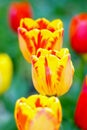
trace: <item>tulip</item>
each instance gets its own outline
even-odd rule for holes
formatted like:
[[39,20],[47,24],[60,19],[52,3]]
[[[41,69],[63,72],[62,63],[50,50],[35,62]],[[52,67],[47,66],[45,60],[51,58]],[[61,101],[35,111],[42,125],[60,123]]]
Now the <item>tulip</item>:
[[85,78],[82,86],[83,86],[80,94],[77,102],[75,113],[75,119],[74,117],[76,125],[80,128],[84,130],[87,130],[87,75]]
[[70,44],[73,50],[79,54],[82,54],[80,55],[85,54],[87,53],[87,13],[80,13],[72,17],[71,22],[70,20],[69,32]]
[[65,49],[63,48],[59,51],[53,50],[55,51],[51,50],[48,50],[40,48],[37,52],[37,54],[36,55],[32,55],[31,62],[32,60],[32,78],[34,86],[39,93],[43,95],[47,95],[49,96],[56,95],[60,96],[66,93],[70,89],[72,82],[74,72],[74,68],[70,57],[69,50],[65,48]]
[[19,27],[20,21],[22,18],[27,18],[25,17],[30,18],[34,17],[33,16],[33,11],[31,3],[25,1],[23,2],[11,2],[10,6],[9,4],[8,15],[8,21],[10,26],[13,31],[17,33],[17,28]]
[[1,54],[0,55],[0,94],[2,94],[8,90],[10,86],[12,80],[13,68],[12,60],[11,59],[7,54],[3,53]]
[[39,48],[44,48],[48,50],[52,50],[57,49],[55,50],[60,50],[60,49],[62,46],[64,28],[63,30],[63,24],[61,20],[59,19],[54,20],[51,22],[44,18],[39,19],[35,20],[34,20],[30,18],[25,18],[21,20],[20,25],[18,29],[18,36],[20,49],[25,59],[29,62],[31,62],[31,57],[32,53],[34,56]]
[[53,96],[52,97],[48,97],[40,95],[33,95],[26,98],[23,97],[17,100],[15,108],[15,118],[18,129],[19,130],[48,130],[46,129],[55,130],[59,130],[62,119],[62,110],[61,105],[59,99]]

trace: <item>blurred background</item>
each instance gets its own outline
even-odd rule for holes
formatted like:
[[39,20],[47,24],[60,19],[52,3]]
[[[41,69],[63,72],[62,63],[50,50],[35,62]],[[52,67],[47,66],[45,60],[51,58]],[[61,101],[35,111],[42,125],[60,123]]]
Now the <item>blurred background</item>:
[[[79,130],[75,124],[74,121],[74,113],[79,94],[80,93],[83,81],[84,78],[87,73],[87,61],[84,60],[81,55],[80,55],[73,51],[70,45],[69,36],[69,25],[72,17],[77,14],[84,12],[87,12],[87,0],[29,0],[30,5],[31,4],[33,11],[33,18],[35,19],[43,17],[47,18],[48,20],[52,20],[58,18],[59,18],[63,21],[64,25],[64,38],[63,47],[65,47],[69,48],[71,54],[71,58],[73,62],[73,64],[75,68],[75,72],[72,86],[69,92],[63,96],[59,97],[62,106],[63,112],[63,119],[60,130]],[[15,2],[15,0],[0,0],[0,53],[4,53],[8,54],[11,58],[13,63],[13,75],[11,83],[9,89],[2,94],[0,96],[0,130],[17,130],[14,118],[14,109],[16,100],[21,97],[27,97],[32,94],[37,93],[33,86],[31,75],[31,65],[27,63],[27,62],[22,55],[20,51],[18,41],[18,37],[17,33],[13,32],[10,27],[8,21],[8,12],[9,6],[11,2]],[[22,1],[24,0],[20,0],[20,2]]]

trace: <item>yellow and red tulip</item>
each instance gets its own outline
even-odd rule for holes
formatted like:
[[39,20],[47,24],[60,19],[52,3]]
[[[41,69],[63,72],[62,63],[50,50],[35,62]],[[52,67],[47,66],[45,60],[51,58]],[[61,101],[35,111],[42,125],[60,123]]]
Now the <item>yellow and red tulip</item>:
[[36,54],[37,50],[40,48],[44,48],[48,50],[52,50],[57,49],[55,50],[60,50],[60,49],[62,46],[64,28],[63,30],[63,24],[61,20],[59,19],[58,19],[51,21],[51,22],[44,18],[39,19],[35,20],[34,20],[30,18],[25,18],[23,19],[22,19],[20,23],[20,27],[18,29],[18,36],[20,49],[25,59],[29,62],[31,62],[31,56],[32,54]]
[[45,95],[50,95],[48,96],[56,95],[60,96],[66,93],[70,89],[72,82],[74,70],[70,56],[69,50],[65,48],[64,50],[64,48],[59,51],[53,50],[55,51],[51,50],[48,50],[40,48],[40,50],[39,48],[36,55],[32,55],[32,59],[31,57],[32,63],[32,78],[34,85],[34,86],[39,93]]
[[82,130],[86,130],[87,128],[87,75],[84,80],[82,89],[80,94],[78,100],[76,107],[75,114],[75,122],[79,128],[84,129]]
[[46,129],[55,130],[59,130],[62,119],[62,110],[60,102],[57,97],[52,96],[54,97],[48,97],[40,95],[33,95],[27,98],[28,99],[24,98],[20,98],[16,103],[15,112],[15,117],[18,128],[18,130],[48,130]]
[[10,86],[10,85],[12,78],[13,70],[13,66],[11,58],[7,55],[7,54],[4,53],[0,54],[0,94],[3,94]]

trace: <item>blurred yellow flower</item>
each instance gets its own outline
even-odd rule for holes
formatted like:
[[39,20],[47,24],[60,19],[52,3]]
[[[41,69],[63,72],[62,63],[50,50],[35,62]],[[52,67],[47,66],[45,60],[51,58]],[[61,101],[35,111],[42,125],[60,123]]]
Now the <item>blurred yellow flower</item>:
[[44,18],[39,19],[35,20],[34,20],[30,18],[25,18],[23,19],[22,19],[20,23],[20,27],[18,29],[18,36],[20,49],[23,55],[28,62],[31,62],[31,56],[32,54],[36,54],[36,53],[39,47],[40,48],[44,48],[50,50],[50,49],[52,50],[57,49],[55,50],[60,50],[60,49],[62,46],[64,28],[63,30],[63,24],[61,20],[59,19],[58,19],[51,21],[51,22]]
[[27,98],[28,99],[24,98],[20,98],[16,103],[15,112],[15,119],[17,124],[18,130],[49,130],[47,129],[54,130],[59,130],[60,125],[62,120],[62,110],[60,102],[57,97],[51,96],[53,97],[48,97],[40,95],[33,95]]
[[39,48],[36,55],[32,55],[32,78],[34,85],[34,86],[39,93],[44,95],[53,96],[51,95],[56,95],[60,96],[66,93],[70,89],[72,82],[74,72],[74,68],[72,64],[72,62],[70,56],[69,50],[65,48],[65,49],[63,48],[59,51],[53,50],[55,51],[51,50],[48,50],[40,48],[40,50]]
[[7,55],[7,54],[4,53],[0,54],[0,94],[3,94],[10,86],[10,85],[12,78],[13,70],[13,66],[11,58]]

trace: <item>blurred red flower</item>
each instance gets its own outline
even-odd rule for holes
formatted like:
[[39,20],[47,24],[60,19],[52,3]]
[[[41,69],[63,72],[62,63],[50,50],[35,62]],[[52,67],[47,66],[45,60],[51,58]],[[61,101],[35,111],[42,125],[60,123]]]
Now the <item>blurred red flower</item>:
[[69,33],[70,43],[73,49],[74,50],[78,53],[87,53],[87,13],[82,13],[80,14],[79,14],[73,17],[70,22]]
[[8,14],[8,18],[10,26],[13,31],[17,32],[17,29],[20,23],[21,18],[25,18],[26,17],[31,18],[33,15],[32,7],[30,3],[26,2],[12,2],[9,7]]
[[87,75],[84,80],[82,90],[79,97],[76,107],[75,114],[75,122],[77,125],[79,127],[85,130],[87,130]]

